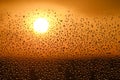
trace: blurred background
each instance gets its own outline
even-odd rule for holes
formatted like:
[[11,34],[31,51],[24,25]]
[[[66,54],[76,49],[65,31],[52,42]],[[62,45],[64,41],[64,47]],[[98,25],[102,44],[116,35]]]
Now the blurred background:
[[[120,50],[120,0],[0,0],[0,80],[120,80]],[[47,32],[43,34],[35,32],[33,28],[33,24],[35,20],[40,17],[47,18],[50,24]]]

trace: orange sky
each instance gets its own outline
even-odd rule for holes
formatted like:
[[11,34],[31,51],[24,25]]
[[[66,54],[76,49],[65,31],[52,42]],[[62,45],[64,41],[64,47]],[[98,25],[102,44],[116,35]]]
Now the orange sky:
[[43,3],[41,2],[48,3],[55,3],[55,4],[64,6],[69,7],[78,11],[85,14],[92,14],[90,15],[94,14],[92,15],[99,14],[108,14],[106,15],[111,14],[117,14],[115,13],[119,14],[120,12],[120,0],[1,0],[0,3],[1,4],[5,5],[10,7],[14,5],[12,4],[16,4],[18,7],[18,4],[22,5],[21,4],[38,3]]
[[[111,0],[98,0],[100,1],[92,0],[62,0],[58,1],[58,0],[35,1],[31,0],[31,1],[26,0],[20,1],[13,0],[9,1],[5,0],[6,1],[1,1],[0,6],[0,57],[3,56],[25,56],[46,57],[62,58],[69,57],[77,57],[100,56],[107,56],[120,55],[120,36],[119,38],[120,32],[120,17],[119,12],[120,14],[119,0],[114,0],[114,2]],[[32,26],[34,20],[38,17],[44,17],[44,16],[48,18],[51,24],[50,29],[47,34],[41,35],[42,34],[37,35],[33,33]],[[91,15],[93,16],[88,16]]]

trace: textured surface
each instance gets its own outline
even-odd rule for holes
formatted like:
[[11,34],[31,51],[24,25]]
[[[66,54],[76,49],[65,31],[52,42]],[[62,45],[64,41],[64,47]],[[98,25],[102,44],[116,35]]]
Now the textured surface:
[[[36,6],[20,6],[20,7],[12,5],[8,5],[7,7],[1,7],[0,10],[0,80],[120,80],[120,24],[120,15],[115,14],[109,15],[105,14],[90,16],[71,9],[52,5],[52,7],[48,5],[46,7],[42,5]],[[36,33],[33,29],[33,22],[40,17],[47,18],[50,24],[49,29],[45,34]]]
[[119,57],[115,57],[113,58],[106,58],[108,59],[103,58],[85,59],[63,60],[49,60],[31,59],[18,59],[20,58],[15,59],[11,58],[1,58],[0,61],[0,80],[120,80],[120,63],[120,59]]

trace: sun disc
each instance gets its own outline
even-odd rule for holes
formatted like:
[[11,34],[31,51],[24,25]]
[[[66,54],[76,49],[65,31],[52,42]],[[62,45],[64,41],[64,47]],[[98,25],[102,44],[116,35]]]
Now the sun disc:
[[48,30],[49,22],[44,18],[39,18],[37,19],[36,19],[33,25],[34,25],[34,29],[36,32],[43,33],[47,31]]

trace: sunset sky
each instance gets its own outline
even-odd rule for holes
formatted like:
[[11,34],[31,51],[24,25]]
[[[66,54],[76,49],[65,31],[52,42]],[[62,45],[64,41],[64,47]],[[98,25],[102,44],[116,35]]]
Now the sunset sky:
[[[26,55],[29,56],[44,57],[49,58],[47,57],[67,58],[65,57],[71,58],[76,57],[101,56],[105,56],[109,57],[110,56],[119,55],[120,49],[120,4],[119,6],[120,0],[67,0],[16,0],[2,0],[0,3],[0,52],[1,56],[22,56]],[[37,19],[42,19],[40,18],[45,18],[47,21],[48,19],[49,27],[47,32],[43,34],[35,32],[34,29],[35,28],[33,25]],[[37,27],[36,30],[38,29]]]
[[92,14],[90,15],[95,14],[104,14],[102,13],[107,14],[113,14],[120,13],[120,0],[1,0],[0,5],[1,3],[1,7],[2,5],[11,7],[14,6],[10,4],[13,4],[18,6],[18,4],[22,5],[23,4],[28,5],[30,3],[38,3],[38,4],[42,3],[46,3],[50,4],[53,3],[57,5],[63,6],[64,7],[68,7],[74,9],[75,9],[80,12],[83,13],[88,14]]

